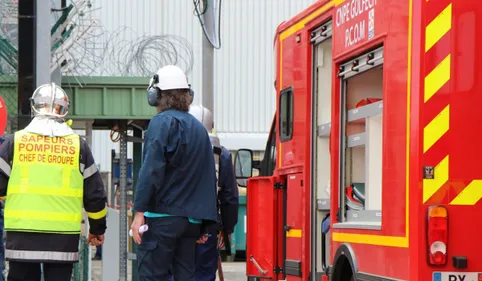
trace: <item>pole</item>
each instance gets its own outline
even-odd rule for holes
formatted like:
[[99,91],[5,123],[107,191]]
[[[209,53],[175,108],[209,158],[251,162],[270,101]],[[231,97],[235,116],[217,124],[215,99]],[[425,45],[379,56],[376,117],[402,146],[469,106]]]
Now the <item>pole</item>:
[[221,255],[218,255],[217,270],[218,268],[218,276],[220,281],[224,281],[224,275],[222,267],[222,262]]
[[[61,72],[61,68],[59,65],[51,74],[51,81],[57,84],[57,85],[61,85],[62,76]],[[65,0],[58,0],[54,3],[60,2],[60,7],[61,9],[65,9],[67,6],[67,1]],[[50,36],[48,37],[49,41],[48,44],[49,48],[51,48],[51,38]],[[50,33],[50,24],[49,26],[49,35]],[[45,0],[40,0],[43,1]],[[50,55],[49,58],[50,60]],[[50,67],[49,70],[50,72]]]
[[35,89],[36,49],[36,1],[28,0],[19,0],[18,3],[18,95],[18,113],[17,128],[12,128],[12,130],[23,129],[30,121],[30,103],[29,99]]
[[[206,6],[204,14],[202,16],[204,20],[205,29],[207,34],[204,34],[203,28],[201,26],[202,38],[202,70],[203,68],[202,77],[202,105],[214,113],[213,109],[214,107],[214,89],[213,85],[214,81],[214,46],[209,42],[208,35],[212,41],[214,37],[213,35],[215,31],[214,28],[214,19],[213,0],[203,0],[206,2]],[[201,7],[201,10],[204,10],[204,7]]]
[[51,22],[50,5],[46,5],[45,0],[36,0],[36,12],[35,10],[36,18],[36,49],[35,82],[35,86],[37,87],[43,84],[47,84],[51,82],[50,61],[51,63],[51,35],[50,37]]
[[120,188],[120,207],[119,240],[119,281],[127,281],[127,251],[128,253],[127,244],[128,240],[127,233],[128,229],[127,220],[127,139],[126,122],[123,120],[119,127],[120,139],[119,163],[120,175],[119,181],[120,183],[119,190]]

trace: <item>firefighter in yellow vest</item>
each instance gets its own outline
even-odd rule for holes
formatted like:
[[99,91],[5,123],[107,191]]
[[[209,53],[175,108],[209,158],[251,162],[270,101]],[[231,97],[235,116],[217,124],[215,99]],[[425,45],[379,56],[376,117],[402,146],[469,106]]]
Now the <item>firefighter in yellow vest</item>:
[[34,118],[26,128],[17,132],[12,136],[8,136],[0,148],[0,196],[6,196],[4,215],[4,227],[7,234],[5,256],[9,263],[8,281],[41,281],[41,264],[43,264],[43,276],[45,281],[70,281],[74,263],[78,262],[79,256],[78,250],[83,208],[87,211],[90,226],[88,240],[91,245],[98,246],[103,243],[106,226],[106,197],[102,180],[96,166],[90,149],[85,141],[66,124],[65,119],[69,109],[69,100],[64,90],[52,83],[43,85],[37,88],[31,98],[31,107]]

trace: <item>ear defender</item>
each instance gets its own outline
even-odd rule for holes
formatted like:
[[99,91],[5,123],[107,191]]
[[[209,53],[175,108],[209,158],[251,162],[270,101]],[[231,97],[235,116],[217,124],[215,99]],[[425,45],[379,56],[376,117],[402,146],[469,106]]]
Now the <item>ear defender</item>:
[[160,90],[156,87],[153,86],[156,84],[158,84],[159,80],[159,76],[156,74],[152,77],[151,82],[147,90],[147,100],[149,105],[154,107],[159,105]]
[[192,98],[194,98],[194,91],[192,89],[191,84],[187,84],[189,85],[189,93]]

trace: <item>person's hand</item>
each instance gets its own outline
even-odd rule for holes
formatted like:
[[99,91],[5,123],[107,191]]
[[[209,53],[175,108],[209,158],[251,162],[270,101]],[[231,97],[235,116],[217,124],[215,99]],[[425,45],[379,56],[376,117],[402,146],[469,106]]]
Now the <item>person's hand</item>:
[[204,243],[208,240],[209,236],[208,234],[205,234],[201,236],[196,242],[196,243],[201,244],[206,244]]
[[141,242],[141,234],[139,233],[139,229],[143,224],[144,226],[145,222],[144,213],[136,212],[135,218],[134,219],[131,225],[132,234],[133,240],[134,238],[135,243],[140,244]]
[[98,235],[90,234],[89,232],[88,239],[88,244],[90,244],[92,246],[99,246],[103,244],[104,240],[104,235]]

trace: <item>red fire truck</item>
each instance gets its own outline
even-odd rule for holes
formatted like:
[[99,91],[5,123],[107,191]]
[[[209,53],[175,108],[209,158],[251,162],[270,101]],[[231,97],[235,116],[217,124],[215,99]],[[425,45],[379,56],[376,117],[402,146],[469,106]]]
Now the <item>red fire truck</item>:
[[[253,163],[251,150],[240,149],[235,158],[236,175],[240,183],[247,182],[247,280],[318,280],[349,281],[353,280],[468,281],[482,281],[482,243],[477,238],[482,228],[482,147],[477,139],[480,133],[471,126],[482,122],[482,72],[476,72],[475,65],[482,56],[482,2],[465,0],[321,0],[278,27],[275,40],[277,107],[263,160]],[[252,177],[252,167],[260,170],[260,176]]]

